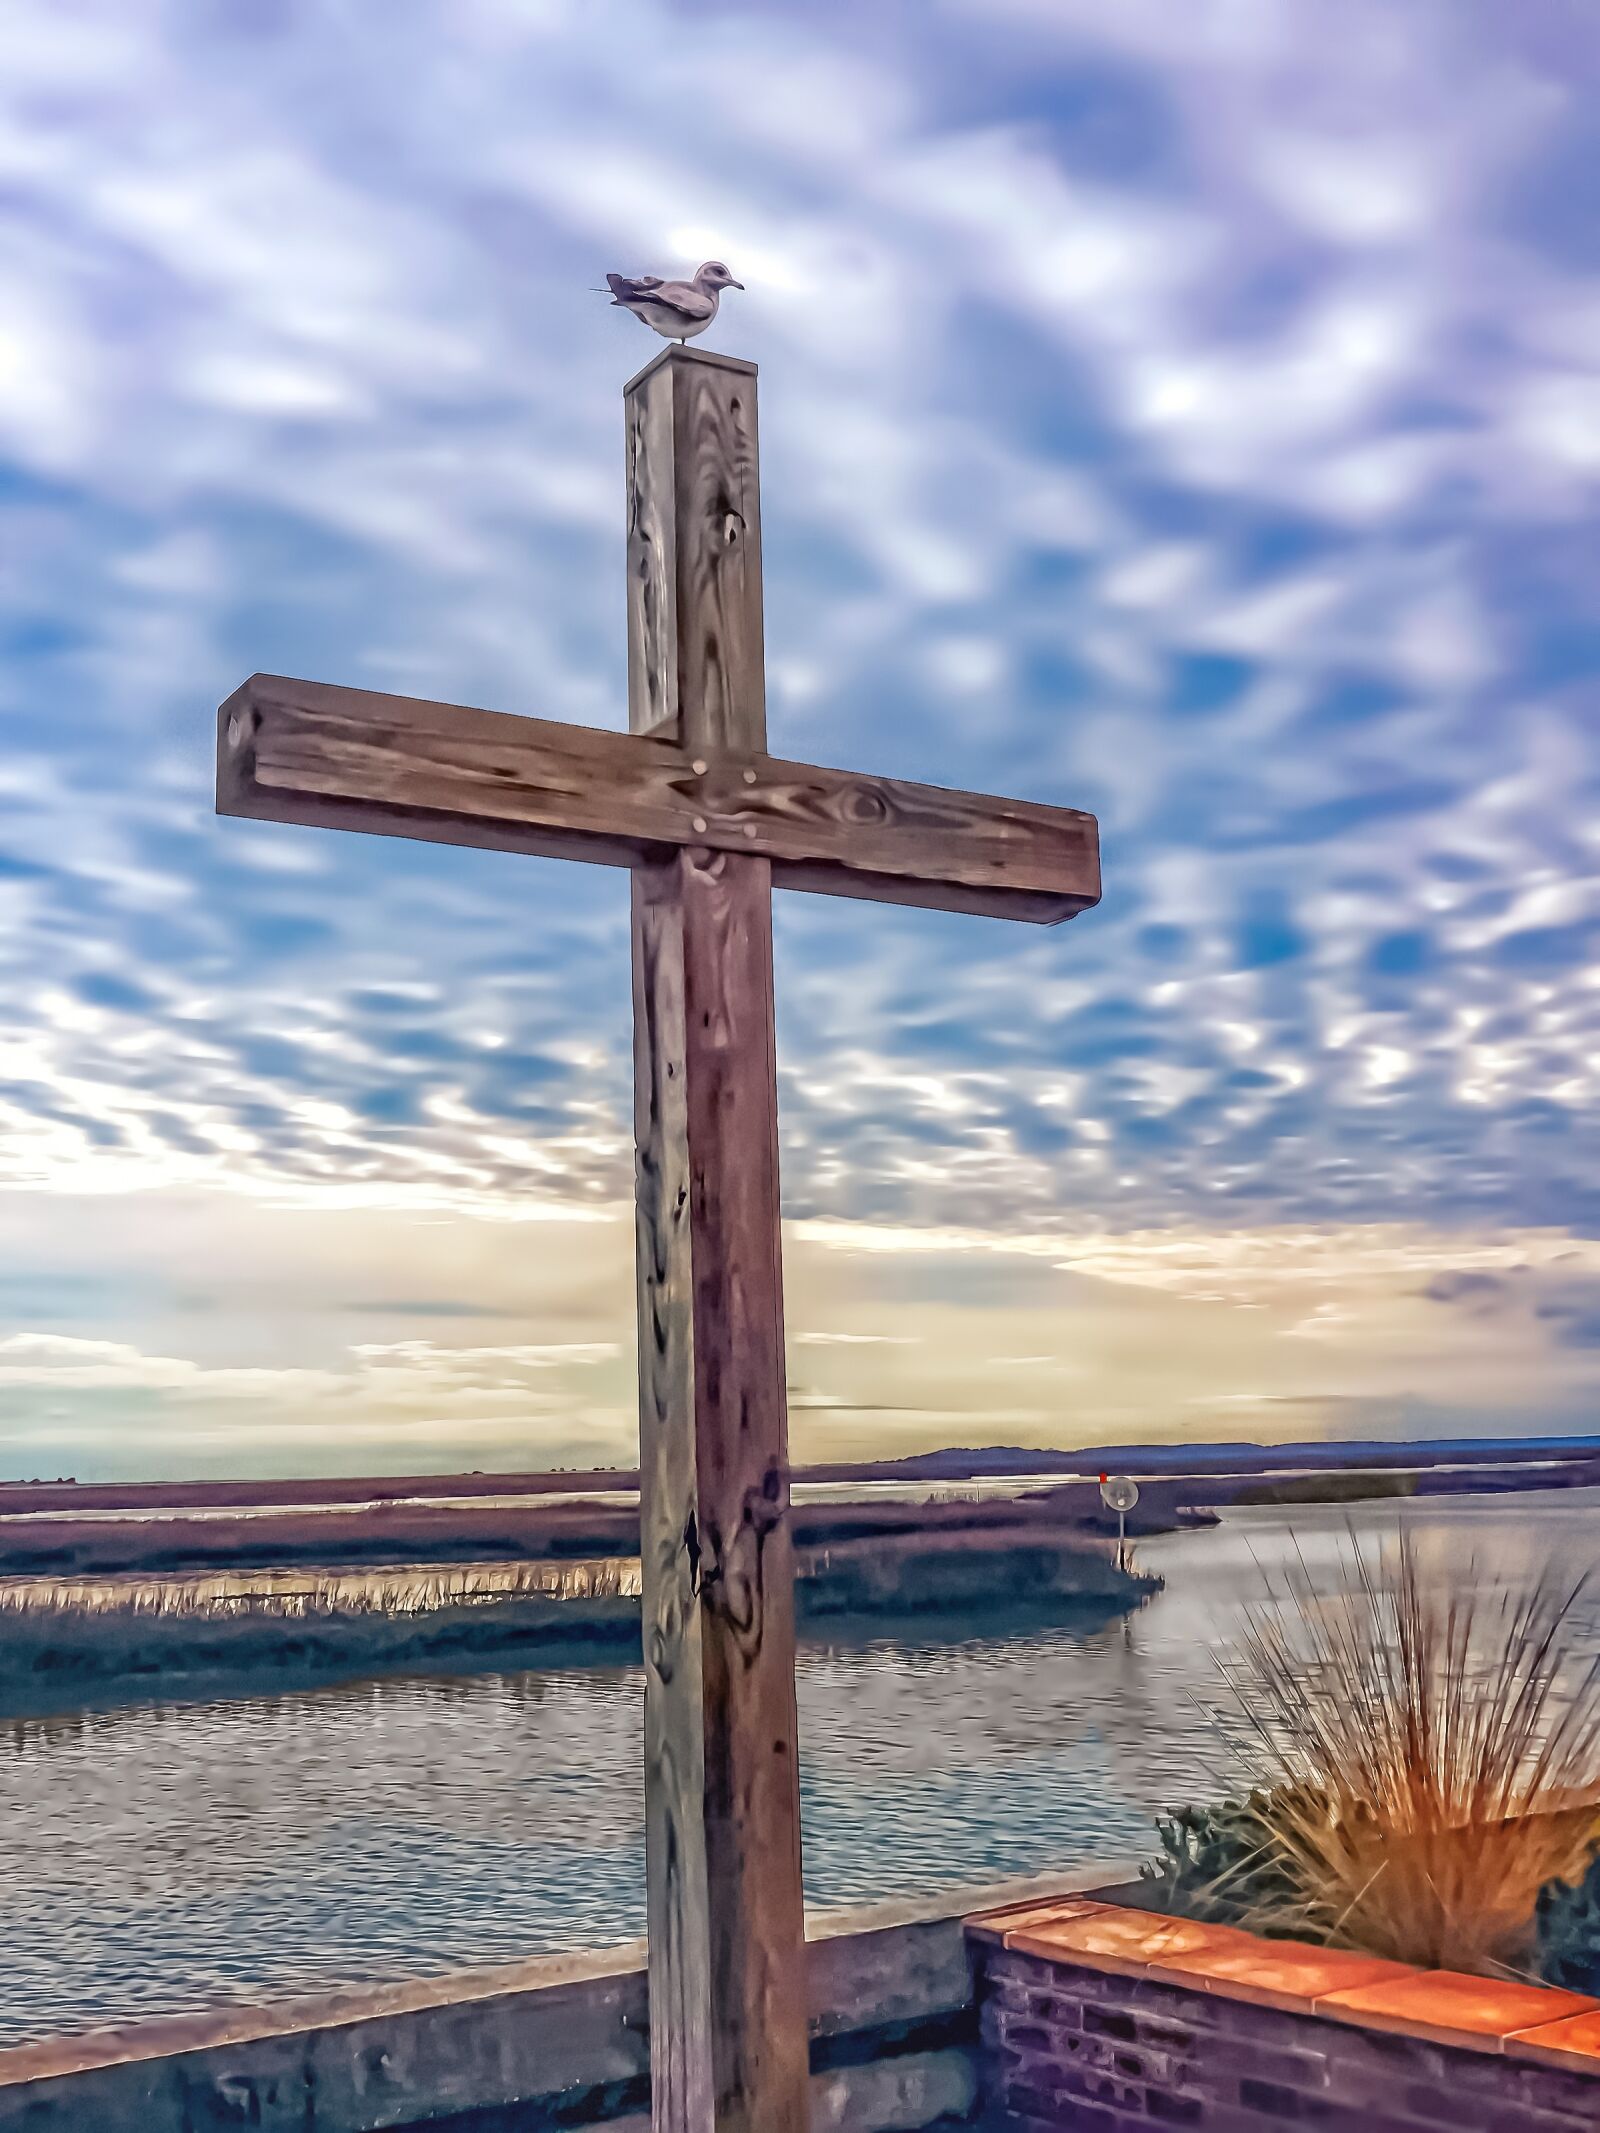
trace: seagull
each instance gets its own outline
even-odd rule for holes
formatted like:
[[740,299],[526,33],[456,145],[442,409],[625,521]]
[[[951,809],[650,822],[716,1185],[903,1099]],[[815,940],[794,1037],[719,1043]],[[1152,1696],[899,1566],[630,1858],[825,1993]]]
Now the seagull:
[[612,272],[605,276],[616,306],[628,309],[661,337],[681,343],[704,332],[716,318],[721,290],[730,287],[743,290],[744,285],[734,278],[725,264],[714,260],[702,264],[690,281],[671,281],[652,276],[630,278]]

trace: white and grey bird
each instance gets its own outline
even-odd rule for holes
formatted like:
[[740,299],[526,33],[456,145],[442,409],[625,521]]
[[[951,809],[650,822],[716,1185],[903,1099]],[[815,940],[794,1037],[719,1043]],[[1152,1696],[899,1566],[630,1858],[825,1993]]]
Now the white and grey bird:
[[684,343],[704,332],[716,318],[722,289],[744,287],[722,262],[713,260],[702,264],[690,281],[673,281],[651,276],[632,278],[610,272],[605,276],[616,306],[627,309],[663,338]]

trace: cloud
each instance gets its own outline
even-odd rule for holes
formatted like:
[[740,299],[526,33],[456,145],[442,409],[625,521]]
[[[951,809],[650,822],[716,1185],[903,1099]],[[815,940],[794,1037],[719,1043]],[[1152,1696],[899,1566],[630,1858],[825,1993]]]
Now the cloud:
[[1538,1319],[1554,1326],[1558,1338],[1564,1347],[1582,1350],[1600,1348],[1600,1279],[1567,1278],[1546,1288],[1539,1296],[1535,1308]]
[[[91,5],[69,36],[47,0],[24,0],[9,28],[0,160],[14,235],[0,279],[0,489],[13,531],[0,688],[0,1182],[102,1209],[209,1204],[217,1232],[271,1210],[426,1221],[444,1241],[483,1225],[611,1233],[631,1179],[626,908],[620,882],[592,870],[212,820],[209,707],[257,667],[621,725],[619,382],[648,351],[591,289],[601,270],[721,250],[749,282],[722,340],[761,359],[773,744],[785,752],[1094,807],[1104,823],[1106,903],[1062,933],[785,898],[777,921],[784,1167],[795,1221],[885,1236],[1215,1238],[1323,1232],[1353,1253],[1397,1223],[1488,1250],[1496,1237],[1594,1230],[1600,1009],[1589,595],[1578,534],[1593,513],[1600,320],[1585,229],[1579,52],[1518,16],[1418,1],[1400,38],[1384,0],[1355,0],[1314,47],[1287,0],[1230,8],[948,0],[906,33],[872,11],[519,8],[478,0],[449,23],[401,11],[378,45],[334,11],[192,20]],[[413,1331],[472,1298],[438,1297],[412,1274]],[[319,1297],[369,1297],[364,1271],[337,1268]],[[693,132],[662,132],[661,103],[694,95]]]
[[[1592,1421],[1593,1363],[1586,1318],[1600,1289],[1600,1250],[1580,1240],[1532,1232],[1479,1241],[1467,1266],[1460,1232],[1419,1228],[1110,1231],[1084,1236],[797,1222],[785,1238],[792,1447],[801,1461],[1000,1441],[1041,1446],[1194,1439],[1584,1431]],[[113,1331],[0,1330],[0,1469],[122,1474],[519,1470],[550,1464],[632,1466],[637,1449],[629,1219],[511,1226],[490,1216],[452,1215],[443,1258],[437,1216],[243,1206],[225,1228],[204,1193],[87,1221],[85,1202],[0,1207],[0,1246],[26,1232],[44,1280],[59,1257],[95,1260],[97,1317]],[[359,1305],[329,1305],[329,1277],[364,1260],[374,1292]],[[122,1222],[142,1243],[140,1287],[129,1288]],[[436,1295],[413,1298],[421,1268],[432,1269]]]
[[1503,1277],[1483,1272],[1454,1270],[1433,1275],[1421,1291],[1431,1300],[1444,1304],[1465,1303],[1476,1312],[1493,1309],[1508,1294],[1508,1284]]

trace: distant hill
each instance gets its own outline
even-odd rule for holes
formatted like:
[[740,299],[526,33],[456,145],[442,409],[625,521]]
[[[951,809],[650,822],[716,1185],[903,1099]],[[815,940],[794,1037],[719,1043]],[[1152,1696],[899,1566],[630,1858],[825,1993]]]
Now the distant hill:
[[861,1478],[955,1480],[988,1476],[1097,1474],[1107,1472],[1174,1476],[1403,1467],[1412,1470],[1443,1465],[1497,1465],[1600,1458],[1600,1436],[1398,1440],[1334,1440],[1288,1445],[1233,1441],[1204,1443],[1095,1445],[1060,1451],[1011,1446],[947,1449],[861,1465],[802,1469],[797,1479]]
[[[1093,1478],[1105,1471],[1142,1478],[1222,1477],[1361,1469],[1507,1468],[1538,1462],[1584,1467],[1600,1459],[1600,1436],[1534,1436],[1385,1441],[1339,1440],[1289,1445],[1237,1441],[1179,1444],[1105,1444],[1053,1449],[1013,1446],[951,1447],[898,1459],[808,1465],[794,1470],[799,1483],[946,1482],[1024,1476]],[[169,1482],[0,1482],[0,1514],[52,1514],[70,1516],[124,1510],[167,1515],[183,1509],[387,1505],[527,1496],[603,1496],[637,1489],[636,1470],[605,1469],[398,1476],[180,1480]]]

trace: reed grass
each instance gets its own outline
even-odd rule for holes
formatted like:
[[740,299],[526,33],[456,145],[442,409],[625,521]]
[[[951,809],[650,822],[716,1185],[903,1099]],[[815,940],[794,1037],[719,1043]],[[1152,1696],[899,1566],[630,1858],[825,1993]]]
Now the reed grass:
[[142,1621],[204,1621],[245,1615],[297,1620],[323,1616],[406,1616],[465,1606],[488,1605],[533,1595],[576,1600],[636,1596],[640,1590],[638,1563],[623,1557],[571,1562],[541,1561],[448,1566],[407,1566],[370,1570],[264,1570],[185,1577],[0,1579],[0,1625],[89,1616],[121,1616]]
[[498,1663],[510,1666],[603,1659],[613,1663],[638,1650],[637,1563],[609,1561],[417,1567],[358,1572],[252,1571],[221,1578],[16,1581],[0,1586],[0,1713],[53,1708],[88,1696],[180,1693],[197,1681],[255,1686],[283,1679],[375,1676],[398,1671],[447,1671]]
[[1573,1617],[1586,1585],[1551,1572],[1521,1585],[1498,1585],[1483,1565],[1454,1563],[1448,1576],[1429,1576],[1413,1533],[1405,1527],[1374,1561],[1351,1537],[1336,1590],[1319,1590],[1303,1563],[1243,1623],[1222,1671],[1270,1809],[1263,1823],[1273,1894],[1250,1907],[1245,1922],[1262,1931],[1322,1938],[1427,1967],[1522,1975],[1531,1967],[1535,1905],[1541,1886],[1582,1875],[1600,1830],[1600,1658],[1579,1653]]

